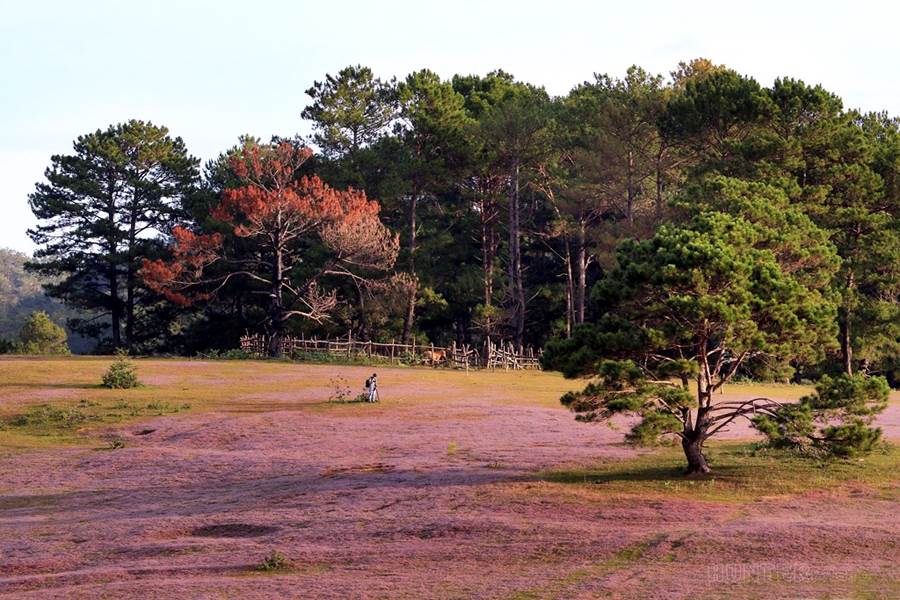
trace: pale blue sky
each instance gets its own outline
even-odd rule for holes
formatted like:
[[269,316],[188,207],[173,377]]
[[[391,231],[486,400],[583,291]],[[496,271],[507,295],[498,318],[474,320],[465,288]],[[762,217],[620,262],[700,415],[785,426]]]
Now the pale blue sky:
[[183,137],[192,153],[205,161],[233,143],[241,132],[262,136],[309,133],[300,116],[310,83],[348,64],[363,63],[385,78],[428,66],[447,78],[454,73],[483,73],[499,67],[559,95],[598,71],[620,76],[631,63],[666,74],[681,60],[704,56],[742,71],[768,86],[776,76],[788,75],[821,84],[843,97],[847,106],[900,114],[898,4],[893,2],[769,1],[594,2],[575,0],[418,2],[402,0],[340,1],[210,0],[76,1],[0,0],[0,244],[29,252],[34,249],[24,230],[34,223],[26,199],[54,153],[67,153],[75,136],[130,118],[149,119]]

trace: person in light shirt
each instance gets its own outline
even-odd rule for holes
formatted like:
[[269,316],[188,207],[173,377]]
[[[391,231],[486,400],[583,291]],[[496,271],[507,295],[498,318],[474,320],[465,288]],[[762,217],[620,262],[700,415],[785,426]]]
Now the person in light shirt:
[[368,402],[378,402],[377,379],[377,374],[373,373],[371,377],[367,379],[365,383],[368,394]]

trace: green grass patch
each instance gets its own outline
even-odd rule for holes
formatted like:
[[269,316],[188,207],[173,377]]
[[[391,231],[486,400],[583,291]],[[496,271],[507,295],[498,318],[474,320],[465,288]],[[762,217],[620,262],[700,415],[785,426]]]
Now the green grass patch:
[[741,502],[754,501],[763,497],[798,494],[810,491],[864,485],[891,499],[897,496],[897,484],[900,479],[896,466],[900,463],[900,448],[890,444],[864,457],[852,460],[816,461],[790,452],[773,450],[746,443],[720,443],[710,447],[707,452],[712,471],[709,475],[688,478],[684,476],[685,462],[681,448],[665,447],[631,459],[599,465],[542,472],[539,477],[549,482],[586,487],[593,490],[616,494],[662,495],[708,501]]
[[527,590],[521,590],[505,598],[509,600],[536,600],[546,598],[565,598],[573,596],[570,589],[589,579],[597,579],[611,574],[640,562],[648,551],[666,540],[666,534],[657,534],[649,538],[643,539],[627,545],[616,552],[609,558],[601,562],[586,565],[571,571],[564,576],[541,587]]
[[[38,447],[59,444],[69,444],[87,441],[83,433],[93,427],[124,422],[144,417],[165,415],[180,412],[190,405],[175,405],[163,402],[153,402],[145,404],[129,403],[123,400],[109,401],[95,401],[83,399],[73,403],[54,404],[44,403],[25,407],[19,412],[3,416],[0,420],[0,446],[13,447]],[[123,446],[110,444],[109,449],[117,449]]]

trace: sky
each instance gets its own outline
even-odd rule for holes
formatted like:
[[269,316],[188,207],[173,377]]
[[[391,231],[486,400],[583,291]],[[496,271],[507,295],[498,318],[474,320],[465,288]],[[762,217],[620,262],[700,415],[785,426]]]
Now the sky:
[[76,136],[132,118],[151,120],[183,138],[190,152],[205,162],[233,144],[243,132],[262,137],[310,133],[300,114],[309,99],[304,92],[313,82],[350,64],[365,64],[385,79],[427,67],[444,77],[502,69],[558,95],[601,72],[620,77],[632,63],[666,76],[681,61],[703,56],[770,85],[776,77],[789,76],[820,84],[843,98],[846,107],[900,114],[900,35],[896,34],[900,3],[885,1],[708,1],[466,0],[435,2],[404,0],[335,1],[243,0],[77,1],[0,0],[0,245],[29,253],[35,250],[25,231],[35,223],[26,199],[54,154],[69,153]]

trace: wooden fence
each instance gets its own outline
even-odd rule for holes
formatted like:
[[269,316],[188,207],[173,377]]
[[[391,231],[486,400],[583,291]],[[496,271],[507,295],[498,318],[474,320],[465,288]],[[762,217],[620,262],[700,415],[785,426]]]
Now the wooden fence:
[[[540,369],[540,350],[536,351],[529,347],[522,353],[516,353],[510,343],[495,343],[489,340],[481,350],[465,344],[458,346],[454,343],[446,347],[429,344],[404,344],[392,342],[388,343],[358,340],[349,335],[345,338],[335,339],[324,339],[286,336],[282,338],[280,351],[282,355],[293,358],[306,354],[323,354],[350,359],[370,358],[386,361],[392,364],[420,364],[459,369]],[[268,355],[269,337],[257,334],[247,334],[240,339],[241,349],[253,357],[263,357]]]

